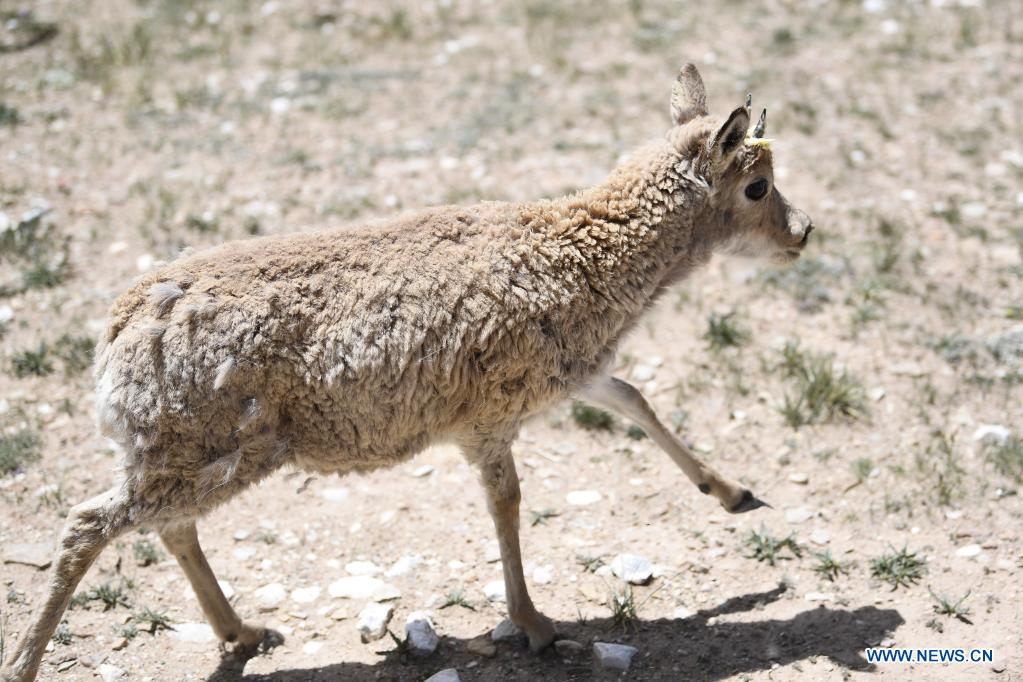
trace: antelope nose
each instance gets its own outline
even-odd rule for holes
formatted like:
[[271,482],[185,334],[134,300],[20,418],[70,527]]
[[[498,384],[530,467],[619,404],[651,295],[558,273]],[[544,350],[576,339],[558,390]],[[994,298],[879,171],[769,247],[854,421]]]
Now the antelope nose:
[[799,243],[800,247],[804,247],[808,242],[809,237],[811,233],[815,228],[811,221],[805,228],[802,239]]

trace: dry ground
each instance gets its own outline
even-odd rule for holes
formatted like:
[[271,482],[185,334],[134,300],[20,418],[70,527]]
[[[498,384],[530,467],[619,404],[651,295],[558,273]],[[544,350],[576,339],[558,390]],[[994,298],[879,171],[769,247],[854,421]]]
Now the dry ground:
[[[0,41],[0,313],[3,347],[0,378],[0,545],[53,541],[68,506],[110,485],[118,458],[93,431],[87,350],[113,297],[156,261],[227,239],[353,223],[428,204],[555,195],[599,180],[624,152],[666,130],[668,89],[683,60],[699,63],[717,113],[739,105],[748,90],[768,109],[781,189],[820,226],[802,262],[786,271],[723,260],[675,289],[622,348],[620,376],[639,375],[653,401],[716,466],[746,481],[776,508],[730,518],[697,493],[657,448],[619,421],[609,430],[584,430],[566,406],[528,426],[518,447],[525,499],[523,540],[531,574],[535,600],[574,639],[627,642],[639,648],[629,679],[1023,679],[1021,501],[1023,405],[1023,265],[1023,5],[1006,1],[686,3],[656,1],[518,2],[68,2],[4,3]],[[289,634],[285,646],[246,662],[222,657],[213,643],[189,643],[131,622],[146,607],[180,624],[202,620],[177,567],[162,552],[142,567],[156,536],[134,532],[105,553],[80,590],[123,586],[125,601],[105,611],[95,599],[73,609],[42,666],[42,679],[91,680],[101,659],[135,679],[416,680],[455,666],[464,680],[602,678],[587,658],[569,662],[502,644],[492,659],[465,649],[504,617],[482,594],[500,568],[486,560],[492,531],[474,475],[455,453],[438,449],[397,470],[340,481],[281,474],[212,515],[199,528],[212,565],[244,615],[263,618]],[[390,639],[363,646],[353,621],[362,604],[328,597],[325,589],[357,558],[386,567],[407,554],[423,557],[413,572],[397,578],[396,633],[410,611],[431,607],[443,642],[426,661],[402,663]],[[989,647],[995,664],[869,666],[862,649],[881,642],[901,647]],[[8,650],[40,598],[45,573],[25,565],[4,564],[0,605]],[[607,595],[624,587],[598,565],[622,551],[648,556],[660,575],[633,592],[638,617],[623,627],[613,624]],[[872,572],[872,560],[905,548],[924,563],[919,580],[895,589]],[[293,589],[321,586],[318,598],[259,614],[253,591],[274,581]],[[793,535],[803,556],[757,562],[752,531],[765,540]],[[831,582],[815,571],[826,549],[849,569]],[[936,613],[932,591],[970,610],[962,619]],[[565,494],[580,489],[601,492],[598,505],[571,507]],[[459,589],[473,607],[438,607]],[[1007,427],[1006,433],[975,439],[984,423]]]

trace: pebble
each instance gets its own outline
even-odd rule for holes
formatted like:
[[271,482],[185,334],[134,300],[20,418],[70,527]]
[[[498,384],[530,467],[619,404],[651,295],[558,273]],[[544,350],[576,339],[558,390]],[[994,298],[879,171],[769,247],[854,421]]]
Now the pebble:
[[216,637],[211,626],[205,623],[176,623],[173,630],[168,635],[181,642],[196,643],[203,643],[215,641]]
[[491,634],[492,641],[497,642],[504,642],[518,640],[522,638],[523,634],[522,630],[509,619],[504,619],[495,627]]
[[397,577],[406,575],[416,568],[423,561],[423,557],[418,555],[407,555],[400,558],[386,571],[384,575],[389,578]]
[[485,637],[478,637],[469,641],[467,645],[467,650],[473,654],[489,658],[495,656],[497,652],[495,644],[490,640]]
[[487,583],[484,587],[484,594],[489,602],[505,602],[506,598],[505,585],[503,580],[495,580]]
[[798,524],[803,523],[813,518],[814,514],[807,507],[803,506],[787,510],[785,514],[786,521],[793,524]]
[[835,597],[834,593],[812,592],[808,592],[805,596],[806,601],[809,601],[813,602],[818,601],[834,601]]
[[394,609],[392,605],[370,602],[360,612],[358,616],[357,628],[363,643],[367,643],[382,638],[393,615]]
[[532,579],[535,584],[542,585],[550,584],[553,580],[553,574],[550,567],[540,566],[534,569],[532,573]]
[[365,575],[370,576],[384,572],[381,568],[372,562],[368,561],[354,561],[345,565],[345,569],[350,575],[357,576]]
[[302,648],[302,653],[309,655],[314,655],[324,647],[324,643],[320,641],[309,641],[304,644]]
[[65,672],[71,668],[78,663],[78,659],[69,659],[64,661],[63,661],[56,666],[56,670],[59,672]]
[[424,612],[418,611],[410,614],[407,618],[405,629],[410,652],[416,657],[425,657],[431,655],[436,649],[439,643],[439,638],[428,615]]
[[600,501],[602,498],[601,492],[590,490],[578,490],[569,492],[566,496],[567,503],[574,506],[587,506]]
[[575,657],[581,654],[585,648],[582,644],[573,640],[563,639],[555,641],[554,648],[558,655],[567,658]]
[[454,668],[449,668],[440,671],[428,678],[427,678],[425,682],[460,682],[460,678],[457,672]]
[[618,670],[623,671],[628,669],[634,656],[639,651],[634,647],[626,645],[609,643],[595,642],[593,645],[593,650],[599,664],[603,669]]
[[632,554],[618,554],[611,563],[611,569],[614,575],[631,584],[642,585],[651,580],[653,569],[651,562],[645,556]]
[[321,496],[325,499],[329,501],[338,503],[343,502],[349,497],[349,491],[347,488],[339,487],[337,488],[328,488],[321,491]]
[[124,637],[120,637],[115,640],[111,647],[112,651],[118,651],[122,650],[128,646],[128,640]]
[[256,555],[257,551],[255,547],[249,546],[235,548],[232,553],[235,559],[242,561],[246,561]]
[[957,557],[970,558],[977,557],[982,551],[982,547],[978,544],[970,544],[957,549],[955,553]]
[[112,664],[104,663],[97,668],[100,676],[104,682],[112,682],[124,678],[126,674],[124,670]]
[[363,600],[368,599],[379,602],[400,598],[401,592],[394,586],[379,579],[368,576],[347,576],[339,579],[329,584],[328,591],[331,597]]
[[435,468],[431,465],[424,465],[417,468],[411,472],[412,477],[420,478],[428,476],[434,472]]
[[639,382],[644,382],[652,380],[655,376],[656,372],[655,368],[651,366],[643,364],[638,364],[632,368],[630,375],[632,380]]
[[253,595],[262,611],[268,611],[276,609],[287,596],[287,591],[283,585],[279,583],[271,583],[256,590]]
[[233,539],[237,541],[243,541],[250,537],[250,531],[244,529],[240,529],[235,531],[233,535]]
[[795,472],[790,474],[788,478],[789,481],[797,484],[806,485],[808,482],[808,475],[805,473],[799,472]]
[[296,589],[292,591],[291,596],[292,601],[302,604],[308,604],[313,602],[321,595],[321,588],[317,584],[309,587]]
[[500,548],[497,540],[489,542],[485,550],[485,554],[484,558],[486,563],[495,563],[501,560]]
[[810,533],[810,539],[814,544],[823,545],[827,544],[830,540],[830,535],[827,530],[820,529],[816,529]]
[[996,424],[980,424],[973,434],[973,441],[989,441],[999,443],[1005,442],[1011,435],[1011,430],[1002,425]]

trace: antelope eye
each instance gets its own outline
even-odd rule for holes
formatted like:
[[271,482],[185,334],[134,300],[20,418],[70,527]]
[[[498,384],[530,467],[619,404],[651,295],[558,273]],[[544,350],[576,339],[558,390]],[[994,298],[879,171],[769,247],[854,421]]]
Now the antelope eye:
[[745,194],[748,199],[755,201],[762,199],[767,194],[768,188],[768,183],[766,179],[761,178],[748,185],[745,190]]

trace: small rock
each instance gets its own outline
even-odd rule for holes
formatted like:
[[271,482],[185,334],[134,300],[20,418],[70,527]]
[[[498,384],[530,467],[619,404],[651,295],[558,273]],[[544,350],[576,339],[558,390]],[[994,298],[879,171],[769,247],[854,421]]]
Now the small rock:
[[417,468],[411,472],[412,477],[420,478],[428,476],[434,472],[435,468],[431,465],[424,465]]
[[524,636],[523,631],[509,619],[503,619],[494,629],[491,634],[492,641],[497,642],[505,642],[519,640]]
[[816,529],[810,533],[810,541],[818,545],[826,545],[830,540],[830,535],[827,530],[820,529]]
[[812,602],[819,601],[834,601],[835,597],[834,593],[813,592],[809,592],[805,594],[805,599]]
[[120,637],[115,640],[111,647],[112,651],[118,651],[122,650],[128,646],[128,640],[124,637]]
[[599,664],[603,669],[618,670],[623,671],[628,669],[634,656],[639,651],[634,647],[626,645],[609,643],[595,642],[593,645],[593,650]]
[[505,585],[503,580],[495,580],[487,583],[484,587],[484,593],[488,601],[493,602],[505,602],[506,598]]
[[265,611],[275,610],[287,596],[287,592],[284,586],[279,583],[271,583],[256,590],[253,595],[259,606],[260,610]]
[[592,490],[579,490],[569,492],[566,496],[567,503],[574,506],[587,506],[600,501],[603,498],[600,492]]
[[614,575],[631,584],[642,585],[651,580],[653,568],[651,563],[645,556],[630,554],[619,554],[613,560],[611,564],[611,569]]
[[9,563],[27,565],[42,569],[48,568],[52,562],[54,548],[47,543],[11,543],[6,545],[3,551],[3,563]]
[[550,567],[542,566],[538,566],[533,570],[532,577],[533,582],[539,585],[545,585],[550,584],[553,580],[553,574]]
[[354,576],[367,575],[372,576],[383,572],[383,570],[371,561],[354,561],[345,565],[345,569],[349,574]]
[[974,441],[982,441],[998,443],[1004,443],[1011,435],[1011,430],[1002,425],[996,424],[982,424],[974,431],[973,438]]
[[454,668],[449,668],[440,671],[428,678],[427,678],[425,682],[460,682],[460,678],[457,672]]
[[106,653],[96,653],[86,656],[79,656],[78,661],[83,667],[91,669],[96,669],[100,664],[104,663],[107,657]]
[[957,549],[955,553],[957,557],[970,558],[977,557],[982,551],[981,545],[977,544],[970,544]]
[[324,643],[320,641],[309,641],[304,644],[302,648],[302,653],[309,655],[314,655],[324,647]]
[[1006,670],[1006,666],[1002,663],[994,663],[991,667],[992,671],[996,673],[1002,673]]
[[112,682],[124,678],[126,674],[124,670],[111,664],[104,663],[97,668],[100,676],[103,680],[103,682]]
[[687,619],[695,615],[693,611],[683,606],[679,606],[674,610],[673,614],[673,618],[681,620]]
[[243,541],[247,539],[251,534],[249,530],[240,529],[235,531],[233,535],[233,539],[237,541]]
[[257,551],[255,547],[249,546],[242,546],[234,549],[232,553],[234,557],[240,561],[246,561],[256,555]]
[[799,472],[795,472],[790,474],[788,478],[789,481],[797,484],[804,485],[808,484],[808,475],[805,473]]
[[181,642],[196,643],[205,643],[215,641],[216,637],[212,629],[208,624],[202,623],[176,623],[173,630],[169,632],[169,636]]
[[389,578],[404,576],[416,568],[424,559],[418,555],[407,555],[400,558],[386,571],[384,575]]
[[362,642],[366,643],[382,638],[393,615],[394,609],[392,605],[370,602],[359,613],[357,626]]
[[478,637],[469,641],[467,645],[467,650],[473,654],[489,658],[495,656],[497,651],[496,647],[492,640],[482,637]]
[[436,649],[439,643],[439,638],[428,615],[423,612],[413,612],[407,618],[405,629],[410,651],[414,656],[423,657],[431,655]]
[[558,655],[567,658],[575,657],[583,653],[585,649],[584,645],[574,640],[563,639],[555,641],[554,647]]
[[62,661],[56,667],[57,672],[65,672],[76,665],[79,661],[76,659],[70,659]]
[[338,579],[329,585],[328,590],[331,597],[363,600],[368,599],[379,602],[400,598],[401,594],[396,587],[379,579],[368,576],[349,576]]
[[886,394],[886,390],[882,387],[876,387],[869,390],[867,394],[869,399],[875,402],[879,402],[884,398]]
[[807,507],[803,506],[787,510],[785,514],[786,521],[793,524],[798,524],[803,523],[813,518],[814,514]]
[[325,499],[329,501],[338,503],[343,502],[349,497],[349,490],[346,488],[340,487],[338,488],[331,488],[325,489],[321,492],[321,496]]
[[630,375],[632,380],[639,382],[644,382],[652,380],[655,376],[656,372],[655,368],[651,366],[642,364],[638,364],[632,368]]
[[892,364],[889,368],[892,374],[900,376],[919,377],[926,375],[927,371],[918,363],[910,361]]
[[492,541],[487,544],[484,557],[486,563],[495,563],[501,560],[500,548],[497,541]]
[[321,588],[317,585],[296,589],[292,591],[291,598],[295,603],[306,604],[314,602],[319,596],[321,592]]

